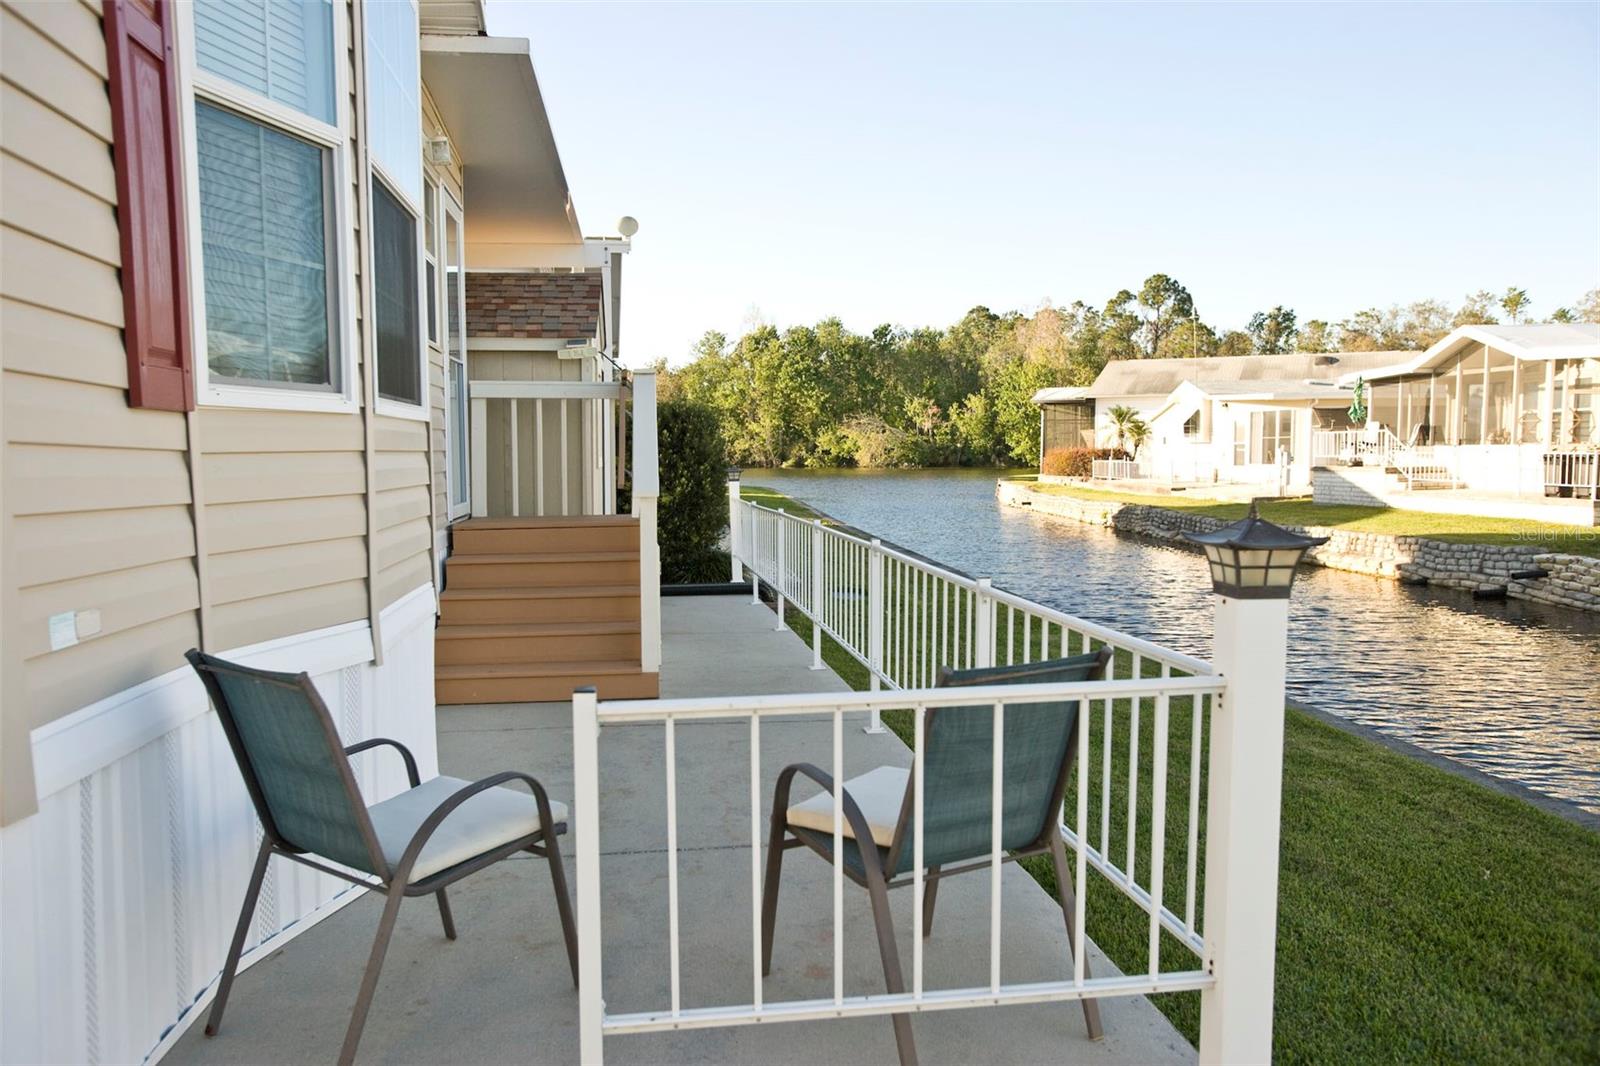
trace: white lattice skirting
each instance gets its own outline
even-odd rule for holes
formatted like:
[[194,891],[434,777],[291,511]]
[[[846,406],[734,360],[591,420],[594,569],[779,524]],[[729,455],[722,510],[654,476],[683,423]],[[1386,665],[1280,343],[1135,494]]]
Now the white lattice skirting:
[[[209,1000],[243,896],[260,831],[229,749],[199,680],[186,665],[33,732],[39,812],[0,831],[0,1063],[125,1063],[157,1058]],[[384,664],[373,666],[371,626],[361,621],[223,653],[254,666],[311,673],[347,741],[380,734],[410,745],[425,776],[438,772],[433,693],[433,587],[424,584],[383,612]],[[276,858],[264,886],[247,964],[358,896],[358,891],[336,879]],[[385,798],[405,786],[403,766],[379,752],[356,757],[356,776],[368,798]]]

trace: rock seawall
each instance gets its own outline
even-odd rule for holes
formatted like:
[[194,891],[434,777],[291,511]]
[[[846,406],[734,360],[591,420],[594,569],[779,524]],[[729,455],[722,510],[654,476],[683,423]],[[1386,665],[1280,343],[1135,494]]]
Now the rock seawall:
[[[1309,553],[1310,560],[1327,567],[1391,579],[1458,589],[1485,596],[1503,596],[1600,612],[1600,558],[1545,552],[1533,542],[1527,546],[1464,544],[1419,537],[1349,531],[1328,527],[1289,527],[1307,536],[1328,537],[1328,542]],[[1218,518],[1150,505],[1095,500],[1033,491],[1027,483],[1000,481],[996,493],[1002,505],[1026,508],[1043,514],[1169,542],[1183,543],[1184,532],[1207,532],[1229,524]],[[1541,570],[1548,576],[1531,576]]]

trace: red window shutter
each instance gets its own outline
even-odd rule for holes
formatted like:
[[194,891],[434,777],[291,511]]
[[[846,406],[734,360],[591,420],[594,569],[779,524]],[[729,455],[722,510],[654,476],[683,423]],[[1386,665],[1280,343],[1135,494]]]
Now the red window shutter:
[[103,0],[114,137],[114,158],[118,199],[130,406],[180,411],[194,408],[178,122],[177,61],[173,38],[173,7],[167,0]]

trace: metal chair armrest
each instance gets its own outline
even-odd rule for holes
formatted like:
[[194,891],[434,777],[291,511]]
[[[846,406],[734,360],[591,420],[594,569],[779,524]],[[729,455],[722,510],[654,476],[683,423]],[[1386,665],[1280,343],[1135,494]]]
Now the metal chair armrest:
[[[789,804],[789,796],[794,776],[799,774],[810,779],[831,795],[836,791],[832,776],[811,763],[796,763],[786,767],[780,772],[775,789],[772,816],[774,821],[781,819],[784,827],[788,826],[786,814]],[[840,787],[844,818],[850,828],[865,862],[869,853],[876,862],[877,850],[869,825],[849,791]],[[841,857],[835,856],[835,862]]]
[[527,774],[516,771],[504,771],[479,780],[458,790],[441,803],[424,821],[413,836],[391,876],[392,880],[405,884],[409,883],[409,874],[425,845],[442,822],[457,808],[473,796],[510,781],[522,781],[529,786],[538,808],[541,832],[551,834],[554,823],[547,794],[538,780]]
[[419,787],[420,781],[419,774],[415,758],[406,746],[396,740],[378,737],[370,739],[344,748],[344,754],[348,757],[366,750],[381,746],[391,746],[399,752],[404,762],[411,788]]

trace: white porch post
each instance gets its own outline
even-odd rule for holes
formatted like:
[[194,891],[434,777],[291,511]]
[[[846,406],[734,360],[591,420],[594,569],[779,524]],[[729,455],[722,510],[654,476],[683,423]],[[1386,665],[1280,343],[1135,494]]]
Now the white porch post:
[[574,771],[573,840],[575,859],[579,975],[580,1062],[588,1066],[599,1066],[603,1061],[602,936],[600,906],[601,895],[600,874],[597,695],[593,686],[574,691],[572,703],[572,731]]
[[1237,599],[1218,594],[1215,609],[1215,668],[1227,679],[1226,695],[1217,700],[1211,726],[1204,921],[1208,968],[1217,976],[1216,986],[1202,992],[1199,1052],[1201,1064],[1267,1063],[1271,1059],[1285,705],[1285,669],[1288,599]]
[[992,581],[988,578],[979,578],[977,582],[974,604],[975,648],[976,668],[986,668],[994,666],[995,605],[991,595]]
[[[883,646],[885,605],[883,556],[880,539],[874,537],[868,550],[868,661],[872,691],[878,691],[881,687],[880,673],[883,669]],[[883,733],[886,727],[882,723],[880,710],[873,708],[865,733]]]
[[641,671],[647,674],[659,672],[661,660],[660,589],[660,553],[657,538],[657,504],[659,496],[659,480],[656,399],[656,378],[653,370],[640,370],[633,373],[634,435],[634,464],[632,510],[639,522],[640,548],[639,568],[641,639]]
[[737,584],[742,579],[741,558],[746,549],[742,542],[740,480],[736,470],[731,468],[727,485],[728,495],[729,536],[731,572],[730,581]]
[[820,519],[814,519],[811,526],[810,542],[811,562],[811,608],[813,627],[813,660],[810,669],[816,671],[825,669],[822,650],[825,587],[824,560],[825,551],[823,527]]
[[470,396],[470,445],[469,454],[470,476],[470,509],[472,517],[483,517],[488,515],[487,472],[488,447],[487,420],[487,400],[479,396]]

